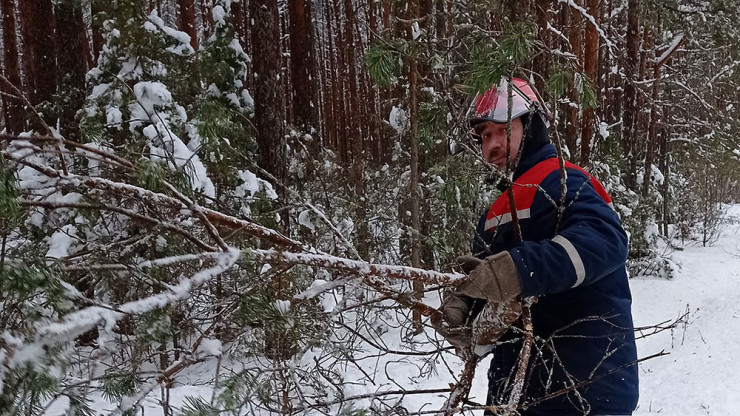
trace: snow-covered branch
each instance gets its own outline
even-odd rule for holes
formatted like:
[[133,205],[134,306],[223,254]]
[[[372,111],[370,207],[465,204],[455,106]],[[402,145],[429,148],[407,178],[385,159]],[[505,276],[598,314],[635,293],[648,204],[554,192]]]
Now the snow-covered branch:
[[446,285],[453,284],[465,276],[459,273],[442,273],[434,271],[410,267],[402,266],[373,264],[362,261],[352,260],[335,256],[303,253],[295,253],[272,250],[251,250],[257,257],[265,261],[289,264],[300,264],[336,270],[359,275],[368,275],[385,279],[400,279],[421,282],[430,285]]

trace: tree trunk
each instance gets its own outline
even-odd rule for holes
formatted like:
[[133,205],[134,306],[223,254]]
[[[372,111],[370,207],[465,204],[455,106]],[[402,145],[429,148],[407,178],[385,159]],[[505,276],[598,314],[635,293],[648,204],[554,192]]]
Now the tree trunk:
[[284,110],[280,77],[280,64],[281,60],[279,44],[275,40],[279,38],[278,24],[279,20],[277,5],[273,0],[251,0],[250,5],[250,13],[253,18],[251,31],[253,48],[253,69],[255,74],[254,89],[256,135],[261,166],[282,182],[286,178],[285,150],[286,144],[284,136]]
[[[549,50],[550,44],[550,38],[547,26],[549,19],[549,14],[550,0],[537,0],[536,9],[537,23],[540,42],[541,42],[545,50]],[[535,86],[539,93],[543,93],[546,91],[545,84],[549,71],[549,62],[550,60],[547,54],[539,54],[534,61],[534,70],[539,76],[535,76]]]
[[198,51],[198,34],[196,29],[195,12],[195,7],[194,0],[178,0],[178,26],[180,30],[186,33],[190,36],[190,44],[194,50]]
[[[599,36],[593,23],[587,21],[585,32],[585,45],[584,68],[585,75],[594,83],[594,89],[598,96],[599,88],[599,76],[598,72],[599,64]],[[580,163],[587,166],[590,162],[590,151],[591,143],[595,130],[595,108],[590,108],[583,111],[581,139],[581,152]],[[596,21],[596,25],[600,24],[599,18],[598,0],[587,0],[587,11]]]
[[[636,138],[637,94],[636,83],[639,77],[640,41],[640,18],[641,0],[629,0],[628,25],[627,27],[625,63],[624,67],[626,79],[625,78],[622,136],[622,144],[623,154],[632,161],[636,158],[635,146]],[[632,162],[627,173],[626,184],[630,189],[635,189],[636,185],[636,163]]]
[[[283,102],[283,86],[280,79],[281,59],[279,36],[280,18],[277,3],[273,0],[249,0],[249,10],[251,21],[251,36],[254,79],[255,124],[260,166],[274,176],[278,182],[285,185],[287,180],[286,142],[284,131],[285,108]],[[295,353],[297,346],[294,332],[278,332],[271,328],[266,334],[265,354],[273,360],[285,360]],[[268,284],[268,292],[276,299],[289,299],[291,295],[288,273],[276,273]],[[278,208],[285,203],[285,191],[276,185],[279,190]],[[288,219],[286,214],[283,218]]]
[[[417,73],[418,63],[413,57],[409,57],[408,67],[409,87],[410,127],[409,135],[410,153],[410,203],[412,235],[411,240],[411,267],[421,267],[421,248],[419,234],[421,230],[420,211],[419,206],[421,202],[420,187],[419,145],[417,136],[418,130],[419,105],[418,98],[418,82]],[[410,0],[408,10],[408,20],[417,19],[419,10],[418,0]],[[424,285],[420,282],[414,281],[413,286],[414,298],[419,299],[423,298]],[[413,317],[413,323],[417,334],[423,330],[421,323],[421,314],[414,310]],[[412,28],[408,27],[408,41],[413,42]]]
[[290,0],[289,4],[290,36],[290,68],[292,84],[292,100],[295,125],[305,132],[310,132],[312,128],[317,128],[317,116],[314,83],[312,79],[312,69],[316,62],[313,58],[313,35],[311,15],[311,5],[310,0]]
[[233,2],[231,5],[231,14],[233,21],[234,28],[236,36],[244,50],[249,50],[248,45],[250,42],[248,38],[250,32],[247,30],[246,17],[246,6],[241,2]]
[[56,45],[54,35],[54,19],[52,2],[47,0],[24,0],[20,2],[21,22],[21,31],[23,38],[23,50],[24,74],[27,85],[26,91],[30,102],[34,105],[44,101],[50,101],[57,88],[56,57]]
[[661,70],[660,66],[656,64],[654,68],[652,90],[650,108],[650,117],[648,133],[648,142],[645,157],[645,162],[642,194],[643,198],[648,196],[651,179],[652,168],[654,157],[655,148],[657,147],[657,136],[659,113],[658,99],[659,97],[659,87],[661,74]]
[[341,24],[343,17],[341,13],[339,0],[332,0],[333,4],[333,10],[332,21],[335,25],[333,29],[334,35],[333,43],[334,55],[336,60],[335,71],[333,75],[334,97],[334,108],[337,113],[335,120],[335,126],[337,144],[341,162],[345,167],[349,163],[348,126],[346,112],[345,113],[347,101],[345,99],[348,87],[345,75],[347,67],[345,54],[346,50],[343,46]]
[[[201,16],[201,28],[203,39],[207,40],[212,34],[214,29],[213,14],[212,15],[213,7],[213,0],[201,0],[200,4]],[[232,10],[233,8],[236,3],[232,3]],[[235,16],[232,20],[235,25]]]
[[103,32],[101,17],[102,19],[102,12],[100,2],[101,0],[93,0],[91,3],[91,18],[92,40],[93,57],[94,63],[97,63],[98,58],[103,46],[104,39],[103,41],[102,30]]
[[[14,0],[0,0],[0,4],[2,16],[3,34],[4,64],[3,73],[10,83],[11,83],[19,89],[22,87],[18,62],[17,37],[15,21],[14,4]],[[2,97],[5,126],[9,134],[17,134],[23,131],[24,114],[23,109],[23,105],[20,97],[16,98],[5,95]],[[7,94],[18,95],[10,86],[0,82],[0,91]]]
[[83,19],[82,9],[67,2],[61,2],[55,6],[55,10],[57,22],[57,29],[56,33],[58,45],[64,45],[64,49],[59,49],[57,57],[57,70],[60,75],[60,89],[64,91],[68,99],[59,116],[61,132],[66,137],[73,140],[78,140],[78,129],[75,120],[75,112],[83,105],[85,98],[85,75],[92,63],[87,35],[87,27]]
[[[575,161],[578,157],[577,148],[578,138],[580,130],[579,125],[579,111],[582,103],[579,103],[579,97],[574,83],[569,87],[569,98],[570,104],[567,109],[566,137],[565,141],[569,151],[571,159]],[[574,8],[570,8],[569,12],[570,16],[570,34],[571,52],[576,56],[572,65],[574,72],[582,72],[583,66],[583,38],[582,34],[583,26],[583,19],[580,13]],[[575,5],[582,5],[582,0],[574,0]]]

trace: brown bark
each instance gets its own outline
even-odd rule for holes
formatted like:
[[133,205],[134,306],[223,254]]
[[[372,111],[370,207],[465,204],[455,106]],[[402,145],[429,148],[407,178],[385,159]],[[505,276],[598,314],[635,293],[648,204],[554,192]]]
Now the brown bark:
[[248,34],[246,22],[246,14],[245,5],[241,2],[233,2],[231,5],[231,13],[233,20],[234,27],[236,35],[242,47],[246,50],[247,46],[247,40]]
[[[409,87],[410,129],[409,133],[410,155],[410,203],[412,236],[411,237],[411,267],[421,267],[421,247],[419,234],[421,230],[420,210],[419,206],[421,202],[420,187],[420,179],[419,146],[417,134],[418,130],[419,105],[418,96],[418,80],[417,73],[418,63],[413,57],[409,57],[408,67]],[[418,17],[419,5],[417,0],[410,0],[408,8],[408,20],[412,20]],[[423,296],[424,285],[420,282],[413,282],[414,297],[420,300]],[[415,312],[413,316],[413,322],[417,333],[421,333],[423,329],[421,325],[421,315]],[[412,30],[409,26],[407,34],[408,40],[412,41]]]
[[[372,153],[372,159],[377,162],[380,161],[382,153],[382,144],[380,127],[381,123],[378,114],[379,103],[377,91],[373,86],[370,81],[367,71],[363,71],[362,83],[367,100],[369,121],[369,136],[370,142],[368,147]],[[377,17],[378,13],[377,3],[372,0],[368,0],[367,4],[369,25],[368,26],[368,34],[367,38],[370,45],[376,38],[378,27],[378,21]]]
[[[658,126],[661,115],[661,108],[659,104],[659,100],[661,73],[662,67],[683,42],[683,37],[673,49],[665,51],[665,56],[662,56],[660,61],[655,60],[654,64],[651,100],[650,122],[648,132],[648,143],[645,158],[645,173],[642,192],[643,197],[647,197],[650,184],[652,167],[655,157],[654,153],[659,145],[658,140]],[[665,149],[665,138],[662,138],[660,145],[661,149]]]
[[315,86],[312,80],[312,69],[316,62],[313,58],[313,35],[311,13],[311,2],[307,0],[293,0],[288,2],[288,9],[290,24],[290,67],[292,86],[291,90],[293,95],[291,100],[293,107],[294,123],[301,129],[308,132],[313,127],[317,127],[317,118],[315,90]]
[[356,207],[355,212],[355,222],[358,226],[355,238],[355,245],[361,258],[366,258],[369,254],[370,233],[366,219],[366,187],[364,179],[365,163],[363,140],[362,123],[360,116],[360,106],[357,67],[357,63],[355,59],[355,53],[359,40],[355,38],[354,30],[356,23],[352,0],[344,0],[344,28],[343,45],[345,60],[344,81],[344,94],[346,98],[345,102],[348,104],[347,115],[345,119],[347,139],[351,153],[350,162],[351,166],[352,186],[355,196]]
[[[585,31],[584,72],[587,77],[593,81],[595,89],[598,96],[599,86],[599,36],[593,23],[587,21]],[[580,163],[583,165],[588,165],[590,161],[590,151],[591,143],[595,130],[595,108],[590,108],[583,111],[581,139],[581,150]],[[598,0],[587,0],[587,12],[596,19],[596,24],[600,23],[598,19],[599,15]]]
[[[549,7],[551,3],[549,0],[537,0],[536,11],[539,39],[546,51],[549,51],[550,43],[550,35],[547,26],[549,19]],[[535,78],[535,87],[540,93],[544,93],[546,91],[545,82],[549,72],[549,63],[550,59],[546,53],[542,53],[536,57],[533,64],[535,72],[541,76]]]
[[23,50],[24,74],[26,81],[26,93],[30,102],[34,105],[44,101],[49,101],[56,91],[58,79],[56,69],[56,44],[54,34],[54,19],[52,2],[47,0],[24,0],[19,3],[21,16],[21,29],[23,40]]
[[93,59],[96,63],[103,46],[102,25],[102,12],[100,2],[101,0],[93,0],[91,3],[91,17],[92,41]]
[[658,100],[659,96],[659,88],[661,73],[661,66],[656,64],[653,73],[653,84],[652,86],[650,119],[648,131],[648,142],[645,157],[645,166],[642,193],[643,197],[647,197],[649,190],[651,179],[654,151],[657,144],[657,129],[659,114]]
[[[252,61],[255,78],[253,88],[254,92],[256,137],[259,155],[259,165],[273,177],[276,182],[287,185],[286,141],[284,132],[285,106],[283,101],[284,87],[281,78],[282,62],[280,36],[280,17],[277,3],[273,0],[250,0],[249,6],[252,52]],[[287,332],[268,329],[266,336],[265,355],[275,360],[285,360],[297,352],[296,334],[292,331]],[[268,293],[276,299],[289,299],[292,295],[289,273],[284,272],[275,274],[267,284]],[[280,186],[278,207],[285,202],[285,190]],[[284,218],[284,227],[288,229],[287,214]]]
[[[293,111],[294,104],[292,98],[292,73],[290,69],[290,62],[289,53],[281,53],[280,76],[284,106],[285,106],[285,121],[290,122],[294,121]],[[284,35],[289,35],[288,13],[279,13],[280,50],[289,52],[291,50],[290,37]]]
[[[14,16],[14,0],[0,0],[0,5],[2,14],[4,61],[3,73],[10,83],[14,84],[17,88],[21,89],[21,81],[18,60],[18,56],[16,32],[16,28]],[[5,123],[5,127],[10,134],[16,134],[23,131],[23,106],[20,98],[15,98],[4,95],[2,98]],[[0,80],[0,91],[6,94],[11,94],[15,95],[11,87]]]
[[346,113],[347,100],[344,99],[348,86],[346,82],[346,49],[342,47],[342,38],[341,24],[343,17],[340,8],[340,0],[333,0],[333,17],[332,22],[335,24],[334,29],[334,55],[336,60],[333,77],[334,81],[333,85],[334,89],[334,108],[336,112],[335,124],[334,128],[336,132],[337,148],[340,155],[340,159],[345,166],[349,161],[348,128]]
[[195,12],[195,7],[194,0],[178,0],[178,26],[180,30],[186,33],[190,36],[190,44],[194,50],[198,51],[198,34],[196,29]]
[[[336,107],[338,90],[335,76],[337,63],[334,48],[334,32],[332,22],[327,19],[325,28],[326,32],[326,42],[327,46],[324,59],[329,65],[323,71],[325,80],[322,84],[325,92],[324,106],[323,110],[326,139],[330,148],[336,149],[338,144],[336,122],[339,109]],[[331,16],[329,4],[327,0],[324,4],[324,16],[328,17]]]
[[[636,159],[636,151],[634,143],[636,142],[637,96],[636,82],[639,76],[640,42],[640,16],[641,0],[629,0],[628,23],[627,29],[625,62],[624,66],[626,78],[624,88],[624,96],[622,136],[621,144],[623,149],[623,154],[631,160]],[[635,189],[636,183],[636,163],[631,163],[627,174],[626,183],[629,188]]]
[[[579,121],[579,108],[577,105],[579,98],[574,82],[569,89],[569,98],[570,104],[567,109],[566,138],[565,138],[571,159],[576,160],[577,156],[577,144],[580,130]],[[577,10],[571,8],[569,11],[570,17],[569,19],[570,23],[569,37],[571,45],[571,51],[575,56],[572,68],[574,72],[582,72],[583,66],[583,38],[582,33],[584,20],[581,15]],[[581,7],[583,0],[573,0],[578,5]]]
[[87,34],[87,27],[83,19],[82,9],[65,2],[61,2],[54,7],[57,21],[57,29],[56,33],[58,45],[64,45],[63,49],[59,49],[57,57],[57,70],[60,75],[60,85],[69,99],[68,105],[63,106],[62,111],[59,115],[62,134],[71,139],[76,140],[78,129],[74,120],[77,109],[81,108],[85,98],[85,75],[92,64]]
[[435,5],[434,15],[435,27],[435,36],[436,40],[441,44],[439,45],[444,45],[444,39],[447,35],[447,17],[445,11],[445,0],[436,0]]
[[[201,28],[203,39],[208,39],[212,34],[214,29],[213,14],[212,15],[213,7],[213,0],[200,0],[201,20]],[[232,3],[232,7],[236,3]]]
[[284,110],[280,77],[280,64],[281,60],[279,44],[274,40],[279,38],[278,24],[279,20],[277,4],[272,0],[251,0],[250,5],[250,13],[253,18],[251,30],[253,49],[253,69],[255,73],[254,90],[256,135],[260,157],[259,165],[280,181],[284,181],[286,175],[284,125]]

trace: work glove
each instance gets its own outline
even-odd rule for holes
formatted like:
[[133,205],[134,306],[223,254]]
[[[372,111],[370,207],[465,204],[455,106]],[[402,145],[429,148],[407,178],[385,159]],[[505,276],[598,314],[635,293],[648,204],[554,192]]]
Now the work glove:
[[474,298],[485,299],[491,302],[500,302],[512,299],[521,294],[522,290],[518,272],[511,256],[506,250],[481,260],[472,256],[461,256],[456,259],[462,269],[468,276],[457,288],[456,293]]
[[457,289],[456,294],[488,300],[481,312],[477,315],[472,325],[471,340],[474,354],[482,357],[492,349],[494,344],[518,319],[522,312],[522,303],[517,297],[522,291],[517,269],[510,255],[506,250],[481,260],[472,256],[461,256],[456,259],[462,270],[468,276]]
[[432,317],[431,322],[436,331],[446,339],[449,343],[455,347],[458,356],[462,350],[470,346],[473,332],[471,311],[474,300],[464,295],[460,295],[455,293],[448,293],[443,298],[442,305],[439,310],[442,314]]

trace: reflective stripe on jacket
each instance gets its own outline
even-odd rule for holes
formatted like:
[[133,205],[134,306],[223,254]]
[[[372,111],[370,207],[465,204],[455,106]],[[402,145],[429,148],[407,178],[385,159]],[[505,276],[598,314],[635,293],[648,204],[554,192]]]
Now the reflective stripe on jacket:
[[[508,249],[520,275],[524,296],[539,296],[538,301],[531,307],[534,331],[539,341],[532,356],[525,391],[527,402],[541,401],[527,410],[526,415],[546,415],[595,413],[610,414],[630,414],[636,405],[638,397],[637,366],[630,364],[637,360],[631,314],[631,297],[625,267],[627,252],[627,237],[611,204],[611,199],[599,182],[582,169],[572,164],[566,163],[565,200],[561,200],[561,174],[554,147],[548,144],[520,164],[512,187],[522,241],[516,245],[508,194],[501,195],[479,222],[473,251],[481,258]],[[501,404],[510,388],[520,346],[519,333],[512,332],[495,348],[489,373],[489,403]],[[580,385],[576,390],[542,401],[546,397],[574,385]]]

